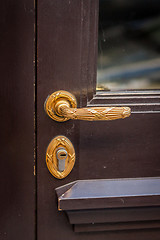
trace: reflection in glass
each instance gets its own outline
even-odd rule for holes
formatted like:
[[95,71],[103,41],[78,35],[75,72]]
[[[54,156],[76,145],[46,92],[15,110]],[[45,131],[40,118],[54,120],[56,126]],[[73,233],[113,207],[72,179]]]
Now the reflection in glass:
[[160,0],[155,0],[100,0],[99,13],[99,27],[98,60],[97,83],[97,89],[110,90],[142,89],[160,89]]

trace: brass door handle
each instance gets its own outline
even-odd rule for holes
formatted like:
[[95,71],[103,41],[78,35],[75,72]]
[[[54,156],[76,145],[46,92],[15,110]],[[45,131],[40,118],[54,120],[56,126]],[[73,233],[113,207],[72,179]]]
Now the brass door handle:
[[53,119],[60,122],[66,121],[70,119],[76,119],[89,121],[106,120],[112,120],[124,118],[129,117],[131,113],[131,109],[128,107],[101,107],[81,108],[77,108],[77,104],[76,99],[72,94],[66,91],[61,90],[56,92],[55,92],[49,96],[48,97],[45,102],[45,110],[48,115]]

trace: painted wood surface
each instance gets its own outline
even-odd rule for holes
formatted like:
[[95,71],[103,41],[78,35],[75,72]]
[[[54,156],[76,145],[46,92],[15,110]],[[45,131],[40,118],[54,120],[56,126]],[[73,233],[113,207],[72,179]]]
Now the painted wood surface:
[[1,123],[0,152],[1,159],[0,164],[0,169],[1,171],[0,178],[0,240],[16,240],[35,240],[35,198],[34,153],[34,16],[34,2],[31,0],[18,0],[14,1],[10,0],[8,1],[1,1],[0,34],[0,77],[1,81],[0,94],[0,119]]

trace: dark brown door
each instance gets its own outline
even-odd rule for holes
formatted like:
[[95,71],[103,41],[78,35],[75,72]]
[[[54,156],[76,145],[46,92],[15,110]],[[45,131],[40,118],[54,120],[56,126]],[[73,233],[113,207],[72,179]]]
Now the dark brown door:
[[[159,90],[101,91],[96,91],[97,52],[98,12],[98,0],[84,0],[62,0],[50,1],[46,0],[38,3],[38,48],[37,103],[37,209],[38,216],[37,221],[37,233],[38,239],[99,239],[159,239],[159,209],[160,205],[159,188],[159,173],[160,165],[159,160],[160,154],[159,145],[160,133],[159,129],[160,113]],[[129,106],[133,110],[130,117],[122,120],[89,122],[85,121],[72,120],[61,123],[55,121],[48,117],[43,108],[47,96],[58,90],[65,90],[75,95],[78,102],[78,107],[111,106]],[[45,158],[47,146],[56,135],[63,135],[69,138],[74,146],[76,154],[76,163],[71,173],[65,178],[60,180],[53,177],[46,167]],[[58,211],[58,198],[60,206],[62,211]],[[57,189],[57,197],[55,189]]]
[[[113,240],[152,239],[156,240],[160,239],[160,182],[159,174],[160,170],[160,149],[159,145],[160,135],[160,94],[159,87],[151,88],[147,90],[134,88],[116,89],[105,88],[114,82],[109,80],[115,78],[120,87],[128,75],[134,74],[134,81],[138,78],[135,72],[140,73],[146,71],[150,79],[159,84],[159,56],[158,40],[159,19],[155,18],[148,22],[144,21],[146,15],[138,10],[145,8],[144,0],[138,9],[132,2],[126,6],[123,0],[120,4],[113,0],[100,1],[100,8],[98,0],[42,0],[37,2],[25,1],[7,1],[2,4],[1,29],[1,108],[1,141],[1,178],[1,200],[0,239],[31,239],[44,240],[52,239],[59,240],[66,239],[75,240],[106,239]],[[59,90],[65,90],[75,95],[79,108],[129,106],[132,112],[129,118],[110,121],[85,121],[71,120],[64,122],[57,122],[48,117],[44,109],[44,103],[48,95]],[[46,160],[46,149],[51,140],[59,135],[63,135],[71,141],[75,149],[76,161],[73,170],[66,178],[60,179],[53,177],[47,169]],[[137,63],[127,65],[127,71],[123,64],[119,65],[119,52],[117,46],[123,46],[122,50],[129,49],[134,52],[133,42],[139,38],[138,50],[147,43],[143,41],[144,35],[148,40],[147,44],[155,47],[149,51],[149,56],[153,57],[154,63],[144,54],[146,62],[142,61],[135,67]],[[105,50],[107,59],[113,59],[112,64],[108,63],[101,72],[106,74],[108,82],[103,84],[97,75],[97,57],[98,39],[108,44]],[[98,22],[99,8],[108,19],[106,23],[102,15],[102,21],[107,29],[98,33]],[[131,15],[133,20],[142,15],[139,19],[139,29],[136,21],[128,22],[124,25],[124,17],[130,9],[134,10]],[[156,7],[153,11],[149,11],[150,16],[156,16]],[[119,37],[120,32],[125,33],[123,37]],[[130,52],[123,51],[123,57]],[[130,35],[128,42],[123,41]],[[120,75],[125,78],[121,83]],[[132,33],[136,28],[136,36]]]

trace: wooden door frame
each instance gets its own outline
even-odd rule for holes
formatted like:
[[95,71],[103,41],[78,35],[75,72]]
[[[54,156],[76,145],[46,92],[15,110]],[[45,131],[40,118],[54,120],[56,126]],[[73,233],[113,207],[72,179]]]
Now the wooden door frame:
[[34,95],[35,73],[34,65],[35,46],[34,41],[35,35],[34,31],[35,15],[35,8],[33,0],[20,0],[16,1],[11,0],[7,1],[1,1],[1,12],[0,27],[1,31],[0,46],[1,52],[0,56],[1,90],[0,97],[1,95],[1,142],[0,146],[1,158],[1,185],[0,192],[1,196],[0,201],[0,239],[35,240],[35,192],[34,149],[35,145],[34,140],[34,113],[35,109],[34,100]]

